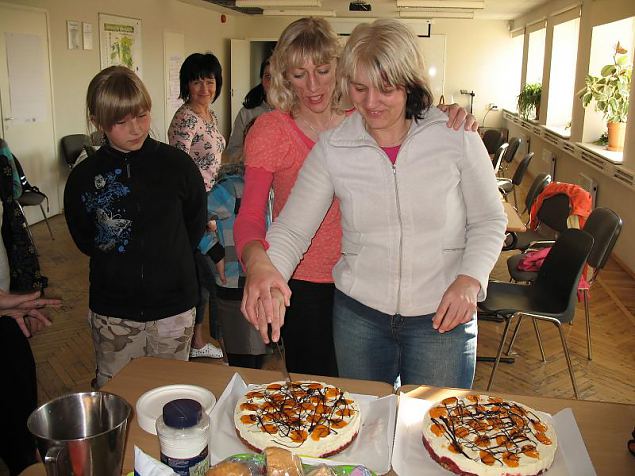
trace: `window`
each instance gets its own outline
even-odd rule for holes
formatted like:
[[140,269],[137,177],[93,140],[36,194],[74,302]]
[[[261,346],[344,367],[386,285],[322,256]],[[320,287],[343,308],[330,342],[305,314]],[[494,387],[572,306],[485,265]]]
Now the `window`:
[[575,80],[578,44],[579,18],[554,25],[549,84],[549,93],[546,126],[564,137],[569,137],[574,96]]
[[[613,53],[618,42],[627,49],[631,64],[633,60],[633,47],[635,43],[635,16],[621,20],[593,27],[590,55],[589,68],[588,74],[599,77],[602,67],[613,62]],[[585,109],[582,141],[586,143],[594,143],[604,134],[607,128],[606,122],[602,114],[594,110],[594,101]],[[621,153],[611,153],[611,159],[615,161],[621,161]],[[630,101],[632,107],[634,101],[631,96]]]
[[546,31],[545,27],[529,33],[529,38],[527,64],[527,70],[525,84],[538,83],[542,83],[542,79],[544,62],[545,42]]
[[521,30],[517,35],[512,37],[512,52],[510,57],[509,70],[509,84],[510,86],[506,92],[506,96],[504,100],[504,107],[511,111],[516,111],[517,107],[517,97],[520,91],[523,57],[524,42],[525,36]]

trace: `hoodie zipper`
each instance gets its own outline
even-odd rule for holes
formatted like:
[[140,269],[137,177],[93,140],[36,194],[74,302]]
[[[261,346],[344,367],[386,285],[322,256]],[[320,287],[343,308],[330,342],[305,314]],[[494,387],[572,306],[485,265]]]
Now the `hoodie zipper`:
[[[425,125],[416,131],[414,135],[407,134],[400,147],[395,163],[391,163],[391,167],[393,176],[393,181],[395,193],[395,203],[397,211],[397,216],[399,227],[398,258],[398,269],[397,308],[395,314],[400,314],[401,292],[403,260],[403,221],[402,221],[398,181],[397,176],[396,165],[399,155],[403,147],[412,137],[431,125],[439,122],[442,123],[446,121],[440,120],[435,120]],[[389,162],[391,161],[381,147],[375,146],[377,148],[381,151]]]
[[[143,289],[144,275],[144,267],[143,258],[140,267],[140,291],[144,290]],[[128,179],[132,180],[131,165],[127,158],[125,158],[126,166],[126,174]],[[135,204],[137,212],[137,219],[140,215],[141,211],[141,205],[137,200]],[[144,245],[143,238],[144,237],[140,236],[140,245],[141,251],[143,251]],[[142,321],[144,317],[144,311],[142,307],[140,310],[140,317]],[[143,257],[143,252],[139,254]]]

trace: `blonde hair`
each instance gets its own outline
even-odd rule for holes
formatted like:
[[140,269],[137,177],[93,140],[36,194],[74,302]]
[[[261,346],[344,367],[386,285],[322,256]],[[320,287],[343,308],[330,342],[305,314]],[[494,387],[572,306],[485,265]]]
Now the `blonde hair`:
[[432,103],[433,97],[425,71],[425,64],[417,44],[416,36],[405,24],[393,19],[380,19],[370,24],[364,23],[357,26],[353,31],[343,50],[338,67],[338,88],[340,101],[348,101],[348,87],[350,82],[356,75],[359,69],[364,70],[373,86],[381,90],[387,86],[394,87],[404,87],[407,93],[406,108],[406,118],[421,118]]
[[111,66],[99,72],[91,81],[88,87],[86,98],[86,111],[89,128],[91,123],[100,131],[109,131],[117,122],[129,115],[136,115],[143,112],[150,112],[152,104],[151,98],[145,86],[138,76],[131,70],[122,66]]
[[289,69],[302,66],[306,60],[310,60],[316,65],[326,64],[339,58],[340,46],[337,36],[328,22],[322,18],[306,17],[293,22],[284,30],[279,39],[270,60],[271,85],[267,97],[268,102],[277,109],[286,112],[291,112],[297,105],[298,100],[286,77]]

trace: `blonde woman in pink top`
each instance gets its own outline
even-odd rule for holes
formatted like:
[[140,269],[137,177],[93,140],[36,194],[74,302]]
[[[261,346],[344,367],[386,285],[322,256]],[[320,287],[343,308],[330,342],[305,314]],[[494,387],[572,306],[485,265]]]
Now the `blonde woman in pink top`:
[[[336,34],[325,20],[317,18],[303,18],[290,24],[283,32],[272,55],[270,65],[272,82],[267,99],[277,110],[259,116],[245,140],[245,190],[234,232],[237,251],[248,273],[243,302],[243,314],[260,332],[265,342],[269,341],[267,325],[263,317],[272,314],[270,283],[254,289],[249,288],[249,281],[263,282],[262,276],[268,276],[272,265],[266,253],[265,228],[265,213],[270,187],[274,189],[273,220],[284,207],[302,165],[321,133],[340,124],[347,114],[335,106],[333,99],[336,84],[335,76],[340,47]],[[338,202],[334,201],[289,283],[292,294],[284,296],[288,307],[284,316],[284,326],[273,319],[271,338],[277,342],[281,330],[285,348],[287,369],[292,372],[337,376],[337,368],[332,333],[332,314],[334,290],[332,270],[339,258],[342,232]],[[476,129],[474,118],[457,105],[448,108],[449,117],[448,126],[457,129],[465,122],[465,129]],[[247,315],[244,308],[260,298],[260,316]]]

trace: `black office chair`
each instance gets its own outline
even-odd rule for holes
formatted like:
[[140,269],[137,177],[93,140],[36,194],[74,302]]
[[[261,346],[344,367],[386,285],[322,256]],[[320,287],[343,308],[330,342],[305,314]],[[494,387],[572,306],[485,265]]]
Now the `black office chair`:
[[513,192],[514,202],[514,207],[518,208],[516,191],[516,187],[520,185],[525,175],[530,163],[534,156],[534,152],[531,152],[522,159],[513,175],[512,179],[506,178],[501,178],[497,179],[497,182],[499,190],[503,195],[507,202],[507,195],[511,192]]
[[514,137],[508,141],[509,145],[503,156],[500,167],[498,171],[500,176],[504,178],[506,170],[512,162],[522,142],[522,138]]
[[504,142],[504,138],[502,132],[496,129],[489,129],[485,131],[482,137],[483,142],[488,152],[491,156]]
[[492,158],[492,164],[494,169],[494,173],[497,174],[505,153],[508,147],[508,143],[504,143],[499,146],[499,147],[495,152]]
[[61,142],[61,149],[62,155],[69,168],[72,168],[76,163],[82,151],[86,151],[87,155],[91,155],[95,151],[91,143],[91,139],[88,135],[82,134],[73,134],[62,137]]
[[593,238],[585,231],[574,229],[567,229],[561,233],[540,269],[535,283],[530,286],[515,283],[489,282],[487,292],[487,298],[478,305],[481,310],[489,314],[493,314],[504,320],[505,326],[486,390],[490,390],[500,361],[504,345],[508,335],[511,322],[516,316],[520,321],[525,317],[531,317],[536,331],[539,336],[536,319],[552,323],[556,326],[559,332],[576,399],[579,395],[565,337],[560,324],[569,322],[573,319],[577,300],[578,283],[585,263],[593,246]]
[[[621,232],[623,221],[615,212],[607,208],[595,208],[590,215],[582,229],[593,237],[594,243],[587,262],[593,271],[588,279],[589,289],[581,289],[584,301],[588,359],[592,361],[592,351],[590,321],[590,314],[588,298],[590,288],[597,279],[600,272],[605,265]],[[538,272],[523,271],[518,269],[519,262],[524,258],[523,253],[510,257],[507,262],[508,269],[510,276],[514,281],[533,282],[537,279]],[[509,354],[518,331],[515,328],[507,353]],[[551,246],[553,242],[539,242],[539,246]]]
[[47,203],[47,212],[49,209],[48,199],[47,195],[40,191],[38,187],[31,185],[26,177],[22,167],[16,156],[14,155],[14,160],[21,183],[23,192],[17,201],[21,207],[30,206],[39,206],[43,215],[47,227],[52,240],[55,240],[46,213],[41,203],[46,199]]
[[[525,209],[520,213],[525,213],[529,211],[535,200],[538,196],[544,189],[552,180],[552,177],[548,174],[542,173],[535,177],[534,181],[530,187],[527,194],[525,198]],[[528,220],[527,224],[530,222]]]
[[567,220],[570,214],[571,206],[569,196],[563,193],[559,193],[545,199],[537,212],[537,217],[538,223],[534,229],[528,229],[527,231],[515,233],[512,240],[506,240],[502,250],[507,251],[516,249],[524,251],[535,241],[554,240],[560,233],[568,228]]

